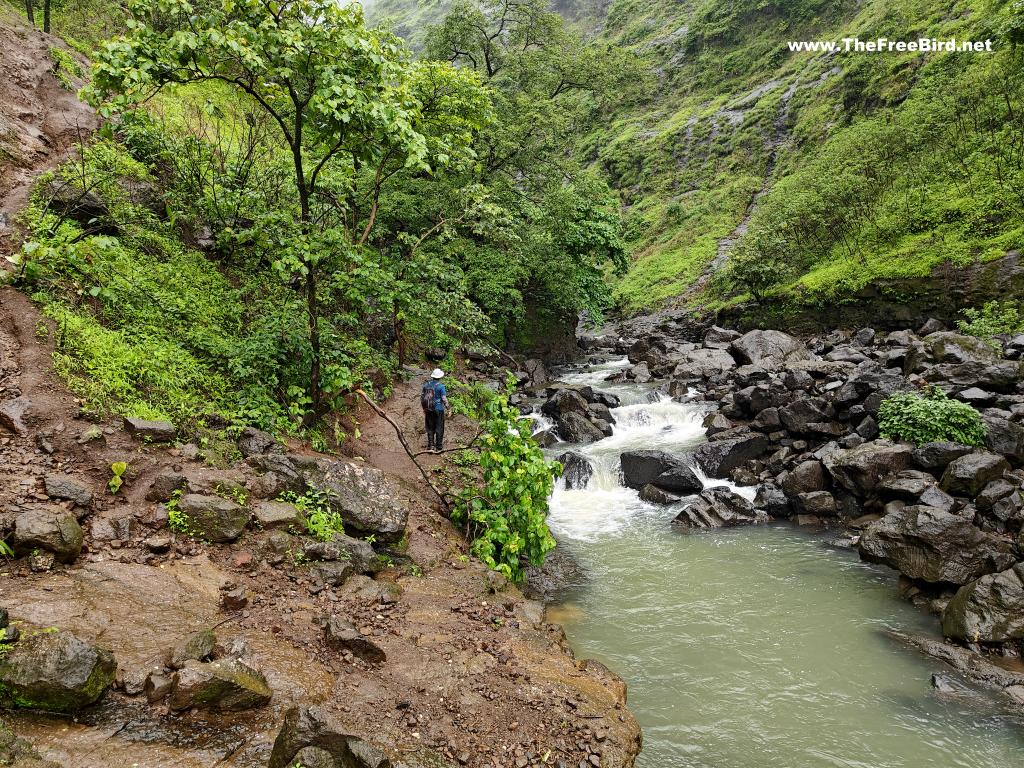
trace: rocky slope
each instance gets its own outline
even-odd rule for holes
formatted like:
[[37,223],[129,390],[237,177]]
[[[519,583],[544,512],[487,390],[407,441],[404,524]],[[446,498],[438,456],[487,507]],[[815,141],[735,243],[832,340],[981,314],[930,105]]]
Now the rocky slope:
[[[879,333],[870,327],[801,340],[777,330],[736,331],[696,324],[685,314],[662,313],[610,327],[582,339],[587,349],[628,356],[632,366],[619,377],[654,384],[671,396],[704,404],[708,441],[683,456],[654,451],[628,451],[621,456],[622,481],[649,502],[682,505],[674,523],[686,532],[788,519],[798,525],[836,527],[846,532],[838,541],[857,547],[863,559],[888,565],[900,573],[903,592],[919,606],[940,616],[942,634],[963,648],[921,638],[908,641],[1024,704],[1024,675],[1011,666],[1024,650],[1024,335],[999,339],[994,347],[980,339],[948,331],[935,319],[918,329]],[[888,440],[880,435],[879,408],[889,395],[918,392],[932,387],[977,409],[986,434],[981,448],[950,442],[911,443]],[[590,388],[548,389],[543,407],[560,434],[577,443],[600,439],[607,424],[607,403]],[[697,472],[758,488],[753,503],[723,487],[705,490]],[[581,455],[566,455],[569,483],[585,482],[590,470]]]
[[[48,343],[37,335],[45,325],[25,297],[7,288],[0,292],[0,475],[0,533],[16,554],[3,560],[0,695],[15,732],[60,765],[290,766],[298,753],[304,765],[579,765],[628,766],[639,748],[639,729],[626,708],[623,682],[596,663],[574,660],[559,627],[545,623],[542,606],[465,556],[465,542],[415,482],[372,467],[365,459],[323,456],[248,429],[234,442],[213,430],[197,442],[181,439],[169,423],[88,420],[50,371]],[[281,498],[285,491],[324,501],[345,520],[345,532],[320,541],[305,533],[301,511]],[[391,427],[359,414],[366,436],[352,453],[384,458],[397,447]],[[419,384],[399,385],[395,412],[411,434],[417,427],[401,417]],[[115,462],[128,464],[116,495],[107,488]],[[5,758],[25,750],[12,740]],[[59,720],[60,712],[75,712],[75,723]],[[469,428],[456,423],[453,440]]]

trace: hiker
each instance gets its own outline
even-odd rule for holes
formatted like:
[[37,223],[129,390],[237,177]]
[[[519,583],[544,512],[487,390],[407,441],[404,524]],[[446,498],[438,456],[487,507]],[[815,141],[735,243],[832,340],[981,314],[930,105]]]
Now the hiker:
[[445,374],[441,369],[435,367],[430,378],[423,385],[421,393],[421,405],[424,410],[428,449],[437,452],[441,451],[444,432],[445,412],[449,405],[446,387],[441,381]]

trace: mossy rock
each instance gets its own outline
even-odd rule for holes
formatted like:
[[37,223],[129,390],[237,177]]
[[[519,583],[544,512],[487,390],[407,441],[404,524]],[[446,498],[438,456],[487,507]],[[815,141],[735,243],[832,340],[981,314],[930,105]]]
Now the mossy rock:
[[112,654],[91,644],[68,632],[59,631],[51,632],[43,631],[27,636],[0,657],[0,704],[11,707],[28,708],[59,712],[75,712],[97,701],[113,682],[117,666]]

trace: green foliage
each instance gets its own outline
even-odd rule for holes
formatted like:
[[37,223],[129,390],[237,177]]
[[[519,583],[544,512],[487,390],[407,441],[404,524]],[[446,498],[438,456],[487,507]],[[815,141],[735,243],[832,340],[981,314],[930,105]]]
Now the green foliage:
[[281,495],[280,500],[293,504],[303,515],[307,533],[320,541],[330,541],[336,534],[344,534],[344,525],[340,514],[333,509],[329,498],[325,493],[309,490],[302,494],[287,492]]
[[49,49],[49,54],[54,63],[53,74],[63,88],[70,91],[75,90],[74,80],[82,78],[84,73],[78,63],[70,53],[62,48],[55,46]]
[[14,552],[13,549],[8,542],[4,540],[0,540],[0,557],[10,558],[14,556]]
[[1012,335],[1024,331],[1024,311],[1019,303],[1010,301],[1002,302],[994,300],[984,304],[981,308],[967,308],[962,311],[963,319],[956,321],[959,332],[984,339],[996,348],[1001,350],[1001,345],[993,338],[998,335]]
[[116,494],[120,489],[123,483],[123,476],[129,465],[125,462],[113,462],[110,467],[112,475],[107,484],[108,488],[112,494]]
[[878,420],[880,433],[888,439],[909,441],[918,444],[937,441],[952,441],[972,446],[984,446],[985,430],[979,413],[968,404],[950,399],[942,390],[935,387],[922,395],[915,393],[896,393],[886,398],[879,407]]
[[747,237],[736,249],[729,260],[729,275],[736,285],[741,286],[749,292],[756,300],[761,301],[769,289],[781,282],[789,270],[787,263],[789,244],[786,239],[773,231],[760,231]]
[[471,485],[460,492],[452,517],[453,522],[465,525],[471,542],[471,552],[486,564],[514,581],[521,581],[524,576],[523,561],[539,566],[556,544],[547,526],[548,497],[553,489],[554,477],[562,471],[559,463],[545,461],[543,453],[531,436],[532,422],[523,418],[516,409],[508,405],[507,394],[477,388],[463,393],[460,407],[473,413],[480,421],[484,432],[476,453],[483,487]]
[[174,532],[193,537],[196,533],[192,521],[187,514],[180,509],[179,502],[183,491],[177,490],[172,493],[170,500],[167,502],[166,507],[168,514],[168,527]]

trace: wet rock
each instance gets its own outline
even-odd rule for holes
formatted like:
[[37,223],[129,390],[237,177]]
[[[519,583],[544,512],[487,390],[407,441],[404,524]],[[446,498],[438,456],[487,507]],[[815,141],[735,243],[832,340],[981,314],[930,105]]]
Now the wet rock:
[[703,421],[702,425],[709,437],[716,434],[730,430],[734,426],[730,419],[720,412],[717,411],[707,415]]
[[787,495],[783,490],[772,484],[766,483],[759,487],[753,503],[756,509],[763,510],[775,518],[782,518],[789,517],[792,513]]
[[904,470],[893,474],[886,475],[877,486],[877,492],[884,499],[898,499],[912,503],[917,501],[928,489],[936,485],[937,481],[931,474],[918,470]]
[[191,660],[186,662],[183,668],[175,674],[173,686],[168,702],[171,711],[181,711],[191,708],[221,711],[239,711],[266,705],[272,699],[272,692],[263,674],[236,659],[221,659],[207,663]]
[[14,529],[10,541],[15,552],[22,555],[31,553],[37,549],[52,553],[56,561],[63,563],[73,562],[81,552],[84,538],[84,533],[74,515],[67,511],[55,508],[38,508],[19,514],[15,519]]
[[252,427],[245,427],[238,440],[239,450],[245,458],[270,453],[283,453],[283,448],[272,435]]
[[371,573],[380,570],[379,558],[369,542],[338,533],[328,541],[316,541],[305,544],[303,548],[303,553],[309,560],[328,561],[344,561],[350,564],[359,573]]
[[626,487],[638,490],[649,483],[653,482],[656,477],[669,470],[685,466],[680,458],[666,452],[658,450],[641,450],[637,451],[625,451],[620,456],[620,462],[623,478],[623,483]]
[[673,504],[681,499],[680,495],[670,492],[652,484],[647,484],[640,489],[639,494],[640,499],[649,503],[663,505]]
[[327,586],[335,587],[340,586],[351,576],[355,573],[355,567],[349,561],[327,561],[313,563],[308,569],[308,573],[314,584],[322,587]]
[[300,510],[291,503],[274,501],[262,501],[255,505],[253,514],[256,522],[263,528],[268,530],[280,528],[286,529],[291,528],[298,530],[303,530],[305,525],[304,518]]
[[325,638],[328,646],[336,650],[349,652],[369,663],[378,664],[386,662],[386,653],[373,641],[360,633],[352,623],[338,615],[329,615],[324,623]]
[[678,463],[657,475],[652,481],[653,485],[676,494],[686,495],[699,492],[703,489],[703,483],[693,468],[684,463]]
[[143,690],[149,704],[155,704],[164,700],[169,696],[173,688],[174,682],[173,676],[159,672],[152,672],[147,676]]
[[887,515],[864,530],[859,544],[861,559],[886,564],[911,578],[929,582],[944,582],[963,585],[986,574],[1001,571],[1012,565],[1015,559],[1008,542],[996,536],[983,532],[962,517],[919,505],[909,507]]
[[693,502],[685,506],[673,520],[673,524],[689,530],[718,528],[758,523],[767,521],[767,514],[755,509],[753,504],[729,489],[721,487],[712,487],[701,492]]
[[0,657],[0,703],[6,698],[8,706],[18,706],[58,712],[74,712],[97,701],[114,681],[117,666],[111,653],[95,646],[68,632],[62,631],[43,631],[26,637]]
[[381,542],[396,542],[404,536],[409,514],[409,503],[391,479],[382,471],[361,464],[339,460],[321,459],[316,462],[313,468],[306,471],[306,480],[313,489],[326,494],[332,509],[340,514],[347,529],[366,535],[375,535]]
[[571,412],[556,418],[557,430],[562,439],[569,443],[587,444],[601,440],[605,435],[601,428],[594,424],[581,413]]
[[166,662],[167,667],[175,670],[183,668],[186,663],[191,660],[200,661],[208,659],[212,654],[217,643],[216,636],[212,629],[204,629],[191,634],[183,639],[180,643],[168,652]]
[[985,414],[982,419],[986,430],[985,445],[991,451],[1005,456],[1019,465],[1024,459],[1024,426],[1001,416]]
[[981,452],[975,452],[960,457],[949,464],[942,476],[940,485],[943,490],[952,495],[974,497],[990,482],[1001,477],[1010,467],[1005,458],[996,454]]
[[93,493],[86,485],[75,478],[65,474],[51,473],[44,476],[44,484],[47,494],[51,498],[68,500],[82,507],[89,507],[93,501]]
[[20,436],[26,436],[29,430],[26,420],[31,410],[31,401],[26,395],[0,402],[0,426]]
[[220,605],[223,610],[228,612],[241,611],[249,605],[249,601],[248,592],[244,586],[236,586],[231,588],[223,590],[221,593]]
[[955,501],[951,496],[943,491],[936,485],[929,485],[921,494],[917,500],[918,504],[932,507],[944,512],[950,512],[954,509]]
[[822,462],[815,460],[809,460],[800,463],[789,472],[782,483],[782,489],[787,496],[794,497],[800,494],[816,492],[826,490],[827,479]]
[[235,540],[243,533],[250,518],[248,510],[233,501],[217,496],[208,496],[197,494],[186,494],[178,500],[178,509],[187,516],[191,533],[198,538],[217,543],[230,542]]
[[827,491],[815,491],[798,494],[793,501],[795,507],[803,514],[821,517],[831,517],[837,514],[837,505],[834,496]]
[[925,362],[945,364],[979,363],[986,364],[998,362],[999,356],[985,341],[979,338],[951,332],[939,332],[930,334],[923,339],[920,345],[910,348],[907,359],[907,372],[919,370]]
[[106,438],[102,430],[97,426],[93,425],[82,431],[77,439],[77,444],[84,445],[94,443],[105,444]]
[[298,752],[287,768],[337,768],[337,764],[334,759],[333,755],[325,750],[315,747],[305,747]]
[[146,500],[163,502],[169,500],[176,491],[184,490],[187,484],[187,479],[185,475],[175,472],[163,472],[154,478],[146,495]]
[[147,420],[134,417],[125,417],[124,422],[124,427],[127,432],[135,437],[156,442],[173,442],[176,437],[176,427],[168,421],[156,420]]
[[334,758],[336,766],[347,768],[391,768],[391,763],[384,754],[360,738],[348,732],[346,728],[321,708],[314,706],[293,707],[288,711],[274,744],[267,768],[286,768],[303,748],[312,747],[326,751]]
[[1024,562],[1004,571],[986,575],[961,587],[942,613],[942,629],[945,636],[961,641],[977,643],[1004,643],[1010,641],[1024,639]]
[[873,493],[880,479],[889,473],[903,471],[909,464],[913,448],[907,445],[895,444],[884,441],[872,441],[853,448],[836,451],[824,457],[823,464],[835,482],[850,492],[862,497]]
[[750,434],[746,436],[714,441],[700,445],[694,450],[692,455],[694,460],[708,476],[718,478],[726,477],[732,471],[747,461],[758,457],[767,451],[769,444],[767,438],[760,434]]
[[557,460],[563,465],[563,477],[565,481],[565,487],[570,490],[585,488],[593,474],[594,468],[590,461],[580,453],[573,451],[567,451],[559,456]]
[[716,326],[712,326],[705,334],[703,340],[704,347],[711,349],[728,349],[733,342],[740,338],[741,334],[737,331],[723,328]]
[[588,403],[585,397],[578,391],[574,389],[560,389],[553,393],[541,407],[541,411],[546,415],[556,418],[572,413],[586,414],[588,410]]
[[767,370],[778,370],[786,368],[788,363],[804,360],[810,360],[814,357],[799,340],[782,332],[773,330],[753,330],[732,342],[730,349],[741,364],[755,364]]
[[919,446],[914,450],[912,455],[913,463],[924,470],[944,470],[947,465],[956,459],[972,452],[974,449],[969,446],[953,442],[929,442]]
[[6,723],[0,720],[0,766],[9,766],[13,768],[63,768],[60,764],[43,758],[30,742],[17,736]]

